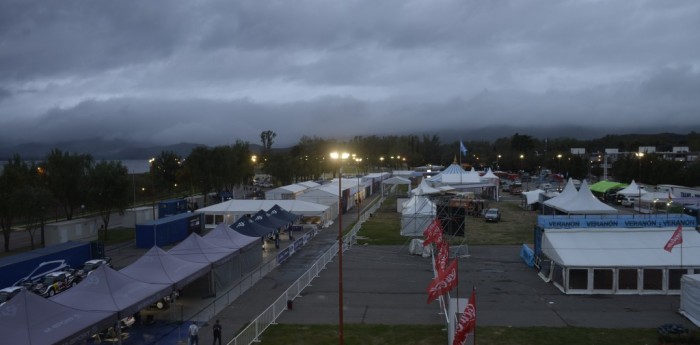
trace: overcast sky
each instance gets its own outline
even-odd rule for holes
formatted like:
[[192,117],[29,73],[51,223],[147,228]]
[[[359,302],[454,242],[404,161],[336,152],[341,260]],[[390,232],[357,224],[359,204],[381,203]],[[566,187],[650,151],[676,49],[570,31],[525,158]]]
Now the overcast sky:
[[583,126],[603,123],[620,127],[631,123],[647,126],[700,124],[700,0],[643,1],[429,0],[359,0],[337,1],[319,0],[153,1],[60,1],[0,0],[0,143],[65,140],[98,137],[167,143],[194,142],[213,145],[233,143],[237,138],[257,144],[262,130],[276,131],[276,146],[294,145],[303,134],[327,138],[408,132],[431,133],[446,129],[472,129],[495,124],[522,126],[543,123]]

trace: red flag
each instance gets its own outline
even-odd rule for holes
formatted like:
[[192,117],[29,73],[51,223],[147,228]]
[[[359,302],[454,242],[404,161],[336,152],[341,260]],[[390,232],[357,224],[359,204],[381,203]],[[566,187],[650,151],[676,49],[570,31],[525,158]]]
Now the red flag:
[[672,252],[673,247],[678,244],[682,244],[683,243],[682,230],[682,224],[679,224],[677,228],[674,232],[672,236],[664,246],[664,250],[669,251],[667,252]]
[[435,257],[437,272],[441,272],[445,270],[449,257],[449,243],[446,241],[440,241],[437,246],[437,256]]
[[472,294],[464,311],[460,317],[457,323],[457,328],[454,336],[453,345],[462,345],[466,339],[468,334],[475,330],[476,324],[476,316],[475,295],[475,291],[473,288]]
[[428,304],[440,296],[450,291],[453,287],[457,285],[457,260],[455,259],[443,272],[439,272],[437,277],[433,279],[427,290],[428,294],[428,298],[427,302]]
[[434,219],[430,224],[425,230],[423,234],[424,234],[425,238],[423,245],[426,246],[431,243],[436,242],[436,243],[442,241],[442,228],[440,224],[438,219]]

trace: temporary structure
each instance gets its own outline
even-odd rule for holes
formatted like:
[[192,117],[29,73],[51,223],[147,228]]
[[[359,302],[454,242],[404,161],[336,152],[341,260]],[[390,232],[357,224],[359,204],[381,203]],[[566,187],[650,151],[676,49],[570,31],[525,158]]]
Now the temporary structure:
[[436,216],[436,206],[427,196],[415,195],[405,202],[402,210],[401,221],[401,227],[400,234],[403,236],[422,236],[423,232]]
[[692,229],[683,232],[683,243],[672,249],[670,253],[664,249],[664,244],[673,236],[676,226],[662,228],[625,228],[548,230],[543,233],[542,252],[549,262],[544,264],[540,274],[547,281],[552,281],[563,292],[569,294],[680,294],[680,277],[700,267],[700,236]]
[[689,274],[683,276],[681,279],[681,284],[680,305],[679,312],[691,321],[695,326],[700,326],[700,274]]

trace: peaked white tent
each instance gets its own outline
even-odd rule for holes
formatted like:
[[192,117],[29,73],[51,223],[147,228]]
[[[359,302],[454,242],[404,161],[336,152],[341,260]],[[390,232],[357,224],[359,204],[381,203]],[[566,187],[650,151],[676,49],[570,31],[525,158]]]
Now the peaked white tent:
[[442,192],[442,190],[433,187],[428,184],[425,179],[423,180],[422,180],[418,187],[417,187],[410,192],[414,195],[425,195],[438,194]]
[[544,205],[550,207],[555,208],[562,205],[566,204],[570,200],[574,198],[578,192],[576,188],[572,179],[570,178],[562,192],[557,196],[545,201],[544,200]]
[[424,231],[431,222],[436,217],[436,205],[425,196],[421,195],[413,195],[408,201],[404,202],[402,213],[400,234],[403,236],[422,236]]
[[583,181],[578,193],[568,200],[558,205],[552,207],[567,214],[614,214],[619,213],[617,209],[602,202],[592,194],[586,181]]
[[428,179],[431,182],[437,182],[445,184],[462,184],[481,183],[481,178],[477,172],[473,171],[467,172],[460,167],[457,163],[453,163],[444,170],[438,174]]
[[630,196],[634,196],[643,195],[647,193],[647,191],[642,188],[633,180],[632,181],[628,186],[621,190],[616,193],[620,195]]

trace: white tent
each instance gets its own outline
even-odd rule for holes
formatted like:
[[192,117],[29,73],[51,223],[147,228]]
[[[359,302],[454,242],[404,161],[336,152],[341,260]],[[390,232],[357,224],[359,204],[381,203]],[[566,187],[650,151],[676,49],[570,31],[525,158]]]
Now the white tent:
[[532,191],[522,192],[522,195],[525,200],[527,205],[531,205],[539,202],[540,195],[544,193],[544,191],[540,189],[536,189]]
[[586,181],[583,182],[577,194],[570,200],[558,208],[561,211],[570,214],[614,214],[619,213],[617,209],[600,201],[600,200],[593,195]]
[[295,199],[297,196],[302,194],[302,193],[309,188],[300,184],[292,184],[272,189],[265,192],[265,199],[270,200],[286,200]]
[[214,228],[220,223],[231,224],[244,215],[251,215],[261,210],[267,211],[274,206],[278,205],[286,211],[299,215],[309,217],[320,217],[323,223],[332,220],[337,213],[337,193],[336,196],[336,206],[334,210],[328,206],[301,200],[246,200],[234,199],[213,205],[198,209],[197,212],[205,213],[205,228]]
[[482,176],[481,177],[482,180],[488,180],[495,179],[500,180],[498,176],[494,174],[490,168],[488,168],[486,173]]
[[417,187],[410,192],[414,195],[424,195],[439,194],[443,191],[441,190],[433,187],[428,184],[425,179],[423,180],[422,180],[418,187]]
[[431,182],[437,182],[445,184],[464,184],[479,183],[481,182],[481,178],[477,172],[473,171],[468,172],[464,170],[457,164],[453,163],[444,170],[438,174],[428,179]]
[[616,193],[616,194],[628,196],[638,196],[638,195],[647,193],[647,191],[645,190],[637,184],[636,184],[634,180],[632,180],[632,181],[628,186],[621,190]]
[[541,274],[545,280],[552,280],[559,289],[568,294],[591,294],[596,293],[619,294],[678,294],[680,290],[680,276],[700,267],[700,236],[692,228],[683,232],[683,243],[676,246],[670,253],[664,250],[664,245],[673,235],[676,227],[664,228],[628,228],[548,230],[544,232],[542,243],[542,252],[551,262],[550,266],[546,265]]
[[396,176],[385,179],[381,181],[382,194],[384,194],[385,186],[386,185],[391,186],[396,185],[405,185],[407,186],[407,190],[410,190],[411,184],[411,183],[410,179],[402,177]]
[[544,205],[555,208],[564,204],[575,197],[578,192],[574,184],[572,179],[570,178],[562,192],[558,195],[548,200],[544,201]]
[[557,210],[567,214],[613,214],[618,213],[617,209],[602,202],[593,195],[586,181],[583,182],[578,192],[572,197],[570,197],[562,202],[549,202],[562,197],[563,193],[558,197],[545,201],[545,205],[549,206]]
[[402,212],[400,234],[403,236],[422,236],[424,231],[436,216],[436,205],[425,196],[413,195],[408,201],[404,202]]
[[683,276],[681,280],[681,284],[680,305],[679,312],[687,318],[694,324],[700,327],[700,274],[689,274]]

